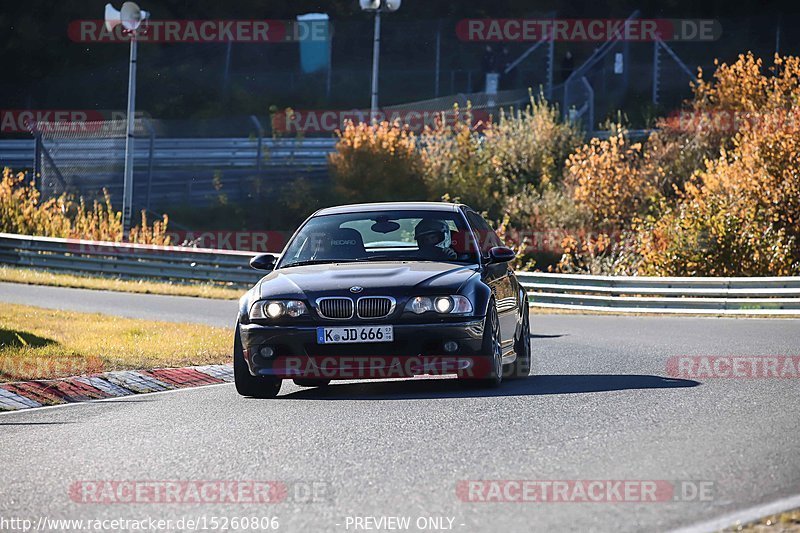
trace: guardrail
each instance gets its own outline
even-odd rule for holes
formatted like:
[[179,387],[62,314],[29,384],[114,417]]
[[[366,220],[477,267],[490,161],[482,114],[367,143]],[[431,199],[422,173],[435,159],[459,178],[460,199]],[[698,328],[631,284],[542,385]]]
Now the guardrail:
[[532,307],[610,312],[704,314],[721,315],[800,315],[800,277],[650,277],[628,276],[599,276],[522,272],[517,274],[520,281],[528,292]]
[[[517,276],[528,292],[531,307],[610,312],[703,314],[718,315],[800,315],[800,277],[734,277],[722,278],[700,277],[687,278],[577,275],[530,272],[518,272]],[[213,282],[244,288],[256,282],[263,275],[248,266],[254,252],[170,246],[157,246],[29,236],[0,233],[0,263],[31,268],[129,278],[165,280],[181,282]]]
[[[324,167],[327,163],[327,154],[333,151],[336,142],[336,138],[264,138],[260,141],[256,138],[154,138],[152,154],[148,137],[141,137],[134,145],[134,159],[138,164],[149,165],[150,159],[154,168],[172,168],[225,167],[232,168],[300,165],[310,167]],[[88,139],[48,140],[48,148],[56,154],[59,165],[79,162],[90,171],[88,164],[94,159],[101,165],[110,160],[122,161],[124,157],[125,139]],[[35,143],[33,139],[0,140],[0,164],[17,168],[32,168],[34,159]]]
[[198,281],[223,283],[237,287],[251,286],[262,275],[249,267],[249,260],[255,254],[247,252],[212,249],[102,242],[76,239],[37,237],[0,233],[0,263],[16,266],[56,271],[142,279],[147,278],[165,281],[192,282]]

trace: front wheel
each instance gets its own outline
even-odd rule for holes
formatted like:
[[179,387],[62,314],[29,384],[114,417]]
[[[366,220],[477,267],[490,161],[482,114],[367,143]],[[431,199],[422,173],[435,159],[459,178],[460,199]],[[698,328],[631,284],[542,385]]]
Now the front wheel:
[[519,338],[515,339],[515,347],[516,359],[509,367],[507,377],[511,379],[528,377],[531,369],[530,327],[530,321],[528,309],[523,309],[522,325]]
[[460,381],[466,385],[474,385],[479,387],[496,388],[502,383],[503,373],[501,335],[499,320],[494,300],[489,302],[487,314],[484,325],[483,340],[481,351],[482,354],[489,359],[488,364],[487,376],[476,379],[471,379],[463,375]]
[[233,365],[235,386],[239,395],[257,398],[275,398],[279,393],[282,383],[282,379],[274,377],[262,376],[252,376],[244,359],[243,349],[238,321],[237,323],[234,342]]

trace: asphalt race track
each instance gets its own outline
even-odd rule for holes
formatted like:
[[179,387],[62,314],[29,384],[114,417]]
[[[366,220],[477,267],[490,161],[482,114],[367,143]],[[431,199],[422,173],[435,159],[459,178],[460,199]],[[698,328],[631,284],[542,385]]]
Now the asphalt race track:
[[[800,322],[789,320],[631,317],[532,314],[534,376],[491,390],[464,390],[447,378],[382,382],[341,382],[326,389],[302,389],[287,381],[276,401],[239,398],[231,384],[0,415],[0,513],[1,517],[100,519],[279,517],[279,531],[357,531],[355,517],[410,517],[413,531],[419,517],[446,517],[440,524],[455,531],[655,531],[689,526],[800,493],[800,383],[794,378],[680,380],[667,377],[667,360],[674,355],[799,355]],[[665,501],[646,503],[502,503],[462,501],[456,491],[460,480],[665,480],[706,484],[714,488],[708,501]],[[0,284],[0,301],[167,320],[189,320],[229,327],[233,325],[236,302]],[[69,488],[87,480],[276,480],[288,486],[287,500],[275,504],[119,503],[82,503]],[[309,499],[309,486],[317,490],[316,502]]]

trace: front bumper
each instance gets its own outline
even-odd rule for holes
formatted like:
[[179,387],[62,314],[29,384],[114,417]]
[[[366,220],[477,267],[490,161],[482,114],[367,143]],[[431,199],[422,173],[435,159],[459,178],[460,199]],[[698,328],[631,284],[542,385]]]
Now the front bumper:
[[[317,344],[317,324],[305,326],[267,326],[254,324],[240,325],[244,356],[250,371],[254,375],[289,378],[344,379],[407,377],[422,374],[445,374],[471,372],[484,358],[481,352],[483,333],[483,319],[472,317],[468,321],[428,324],[393,324],[395,341],[387,343]],[[451,352],[445,351],[444,344],[455,340],[459,349]],[[268,346],[273,352],[272,357],[263,357],[261,349]]]

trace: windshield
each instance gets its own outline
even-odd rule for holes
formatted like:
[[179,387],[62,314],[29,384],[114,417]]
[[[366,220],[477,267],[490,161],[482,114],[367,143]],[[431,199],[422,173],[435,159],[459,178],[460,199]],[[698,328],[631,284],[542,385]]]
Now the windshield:
[[283,268],[300,264],[367,261],[449,261],[463,263],[477,263],[478,259],[472,236],[460,212],[414,211],[377,211],[371,212],[323,215],[312,218],[305,224],[289,244],[277,268]]

